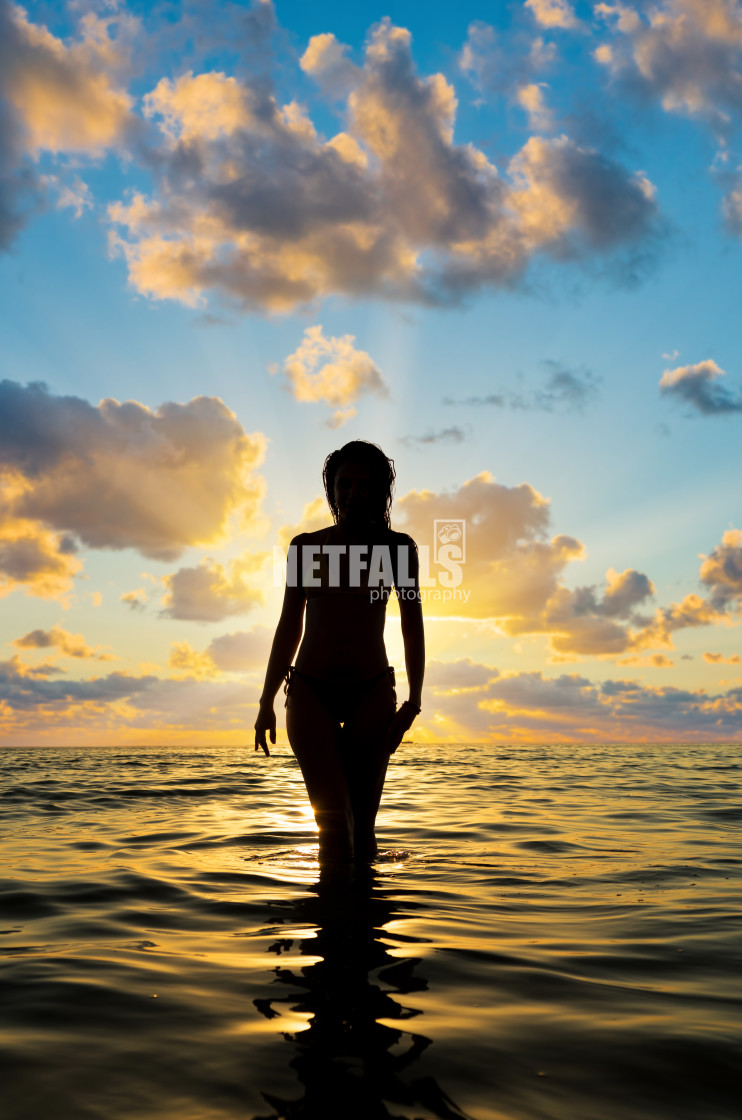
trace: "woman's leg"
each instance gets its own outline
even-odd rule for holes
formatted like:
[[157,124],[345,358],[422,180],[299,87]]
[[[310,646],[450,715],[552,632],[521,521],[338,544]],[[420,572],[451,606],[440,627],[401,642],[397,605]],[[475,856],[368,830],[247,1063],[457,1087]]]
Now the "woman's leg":
[[352,859],[354,820],[347,782],[340,755],[340,726],[308,684],[298,676],[293,675],[287,700],[286,725],[290,745],[300,765],[319,831],[320,859]]
[[385,732],[396,711],[396,696],[391,675],[385,675],[367,689],[343,727],[341,749],[354,820],[354,845],[356,858],[372,857],[378,851],[375,835],[375,825],[390,755],[385,744]]

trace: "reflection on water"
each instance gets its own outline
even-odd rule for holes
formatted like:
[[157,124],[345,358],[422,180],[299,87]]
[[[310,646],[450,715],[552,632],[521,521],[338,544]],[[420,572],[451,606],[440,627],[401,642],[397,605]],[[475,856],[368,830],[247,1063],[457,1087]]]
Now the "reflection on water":
[[[305,1030],[283,1034],[296,1050],[290,1063],[305,1090],[300,1100],[263,1094],[274,1111],[267,1120],[331,1117],[368,1118],[419,1116],[422,1106],[428,1115],[445,1120],[461,1120],[466,1117],[431,1076],[415,1076],[415,1062],[432,1041],[426,1035],[388,1024],[385,1020],[399,1024],[421,1014],[393,998],[428,988],[417,956],[393,957],[385,944],[386,928],[400,909],[383,893],[382,880],[371,870],[352,873],[328,872],[316,884],[316,893],[295,903],[291,921],[305,927],[316,927],[316,940],[300,940],[300,951],[319,960],[296,968],[276,966],[274,982],[289,989],[288,993],[253,1001],[267,1019],[278,1017],[277,1004],[288,1004],[292,1011],[311,1016]],[[293,949],[292,938],[279,938],[268,948],[279,956]],[[404,1108],[387,1111],[387,1102]]]
[[741,766],[735,746],[405,746],[394,757],[379,823],[383,854],[372,871],[347,877],[318,874],[314,831],[297,765],[287,752],[259,760],[233,749],[6,749],[0,753],[0,1102],[3,1120],[382,1120],[441,1120],[738,1120],[742,1065],[742,850]]

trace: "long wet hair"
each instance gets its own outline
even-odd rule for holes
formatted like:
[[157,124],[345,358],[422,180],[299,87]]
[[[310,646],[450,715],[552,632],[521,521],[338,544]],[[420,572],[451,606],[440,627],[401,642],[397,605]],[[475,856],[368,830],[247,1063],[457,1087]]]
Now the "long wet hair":
[[378,445],[364,440],[354,440],[328,455],[323,466],[323,481],[327,500],[335,522],[338,522],[338,511],[334,495],[334,485],[337,472],[341,465],[349,462],[358,463],[368,467],[371,473],[374,496],[374,513],[373,520],[383,522],[386,528],[390,528],[390,515],[396,474],[393,460],[387,457]]

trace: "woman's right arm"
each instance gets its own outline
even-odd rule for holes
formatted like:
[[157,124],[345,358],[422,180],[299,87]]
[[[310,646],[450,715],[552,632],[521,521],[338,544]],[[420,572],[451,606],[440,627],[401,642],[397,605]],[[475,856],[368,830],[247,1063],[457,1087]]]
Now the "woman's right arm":
[[255,750],[262,748],[265,754],[269,755],[265,732],[269,733],[271,743],[276,744],[276,719],[273,707],[275,696],[292,662],[302,636],[305,597],[301,586],[290,586],[287,580],[281,614],[271,648],[258,715],[255,725]]

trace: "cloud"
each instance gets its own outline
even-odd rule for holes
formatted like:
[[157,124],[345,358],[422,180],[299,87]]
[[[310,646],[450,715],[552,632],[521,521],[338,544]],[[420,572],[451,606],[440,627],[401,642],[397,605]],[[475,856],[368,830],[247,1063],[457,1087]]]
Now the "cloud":
[[[22,165],[23,149],[20,128],[9,106],[3,102],[2,93],[0,88],[0,252],[9,249],[16,236],[24,226],[31,210],[39,204],[42,193],[38,178],[33,169]],[[0,3],[0,42],[5,31],[2,7]]]
[[578,261],[653,238],[659,226],[653,190],[645,177],[564,136],[547,139],[532,137],[502,174],[475,145],[454,143],[457,97],[444,75],[419,76],[413,60],[410,33],[385,19],[371,29],[362,67],[350,65],[341,45],[329,34],[312,38],[301,64],[325,86],[343,74],[345,129],[326,141],[299,103],[280,104],[266,86],[214,72],[162,80],[145,99],[146,111],[161,134],[161,146],[147,157],[156,186],[151,198],[136,192],[111,206],[112,249],[126,258],[131,286],[153,299],[174,299],[196,307],[211,293],[242,309],[288,312],[333,294],[377,297],[435,305],[454,303],[483,286],[509,286],[519,281],[536,255]]
[[726,168],[731,154],[729,145],[742,120],[742,17],[738,0],[662,0],[650,6],[603,3],[595,5],[595,13],[607,21],[612,28],[610,41],[601,43],[594,53],[596,60],[631,90],[645,98],[657,101],[666,112],[679,114],[702,122],[711,128],[720,148],[713,169],[714,178],[727,189],[721,208],[729,230],[738,236],[742,231],[742,192],[739,171],[731,172]]
[[657,608],[652,619],[636,618],[641,625],[631,636],[631,648],[640,650],[656,647],[673,648],[673,634],[682,629],[693,629],[714,625],[735,626],[735,613],[742,605],[742,530],[731,529],[724,533],[722,540],[702,562],[699,572],[700,581],[710,591],[707,599],[695,593],[687,594],[680,602]]
[[552,360],[548,360],[543,363],[551,370],[543,390],[536,390],[534,396],[535,406],[545,411],[550,411],[563,405],[567,410],[580,412],[597,397],[600,379],[588,370],[573,371]]
[[188,642],[172,643],[169,667],[187,676],[206,678],[216,677],[221,672],[243,672],[251,670],[264,670],[268,662],[273,636],[273,629],[259,625],[248,631],[240,631],[215,637],[204,651],[197,651]]
[[115,659],[113,655],[101,651],[100,647],[92,647],[88,645],[81,634],[72,634],[60,627],[53,627],[49,630],[35,629],[12,643],[17,647],[23,649],[44,649],[57,648],[63,656],[79,659],[92,659],[103,661]]
[[[548,677],[539,672],[502,673],[498,668],[464,659],[454,662],[431,661],[426,679],[424,707],[418,730],[426,738],[452,741],[599,742],[729,740],[742,732],[742,688],[736,686],[720,693],[643,685],[635,680],[608,679],[598,684],[576,673]],[[52,665],[26,666],[17,656],[0,664],[0,704],[5,712],[4,731],[10,742],[22,732],[38,741],[52,726],[56,735],[65,724],[74,729],[75,743],[84,728],[100,742],[102,728],[119,736],[141,729],[149,735],[179,733],[187,740],[197,728],[204,732],[243,735],[254,717],[256,696],[252,695],[243,677],[221,681],[198,675],[197,659],[205,657],[183,642],[180,656],[182,679],[163,679],[149,674],[137,677],[121,673],[80,681],[52,680],[60,671]]]
[[537,22],[543,27],[548,28],[572,29],[579,25],[571,5],[565,0],[526,0],[525,5],[532,13]]
[[82,571],[82,562],[76,557],[76,544],[68,535],[52,532],[40,525],[26,519],[19,519],[10,512],[18,488],[10,486],[3,487],[0,473],[0,597],[20,588],[33,596],[50,599],[62,599],[72,589],[74,577]]
[[726,375],[713,359],[708,359],[695,364],[682,366],[665,371],[659,383],[661,392],[666,395],[672,395],[689,404],[702,415],[717,415],[735,412],[742,412],[742,391],[736,398],[723,386],[717,384],[717,379]]
[[630,568],[621,573],[609,568],[606,577],[606,586],[600,596],[595,586],[583,586],[571,591],[562,586],[557,586],[538,612],[508,619],[504,625],[508,633],[517,634],[542,632],[549,635],[552,649],[559,654],[585,656],[616,656],[632,648],[634,644],[634,636],[630,628],[631,623],[642,625],[645,621],[636,617],[637,608],[654,594],[654,587],[646,575]]
[[314,532],[326,527],[332,523],[332,517],[325,496],[314,498],[311,502],[305,504],[299,523],[280,527],[278,534],[278,541],[281,548],[286,552],[292,539],[299,534]]
[[120,601],[125,604],[132,610],[136,612],[141,612],[145,610],[148,599],[147,590],[143,587],[120,595]]
[[521,87],[517,92],[517,102],[528,115],[530,127],[535,131],[550,131],[554,125],[553,114],[546,103],[543,92],[544,84],[530,83]]
[[267,664],[273,637],[273,630],[268,627],[258,625],[249,630],[222,635],[212,640],[208,648],[209,655],[221,671],[243,671],[264,668]]
[[83,153],[97,156],[112,146],[121,143],[133,126],[132,101],[124,87],[130,64],[129,57],[132,39],[139,23],[127,13],[109,13],[105,18],[90,11],[80,18],[78,37],[68,44],[53,35],[44,25],[32,23],[22,8],[3,4],[0,19],[0,69],[4,97],[13,110],[22,138],[23,147],[34,155],[42,151]]
[[732,118],[738,116],[742,102],[742,20],[737,0],[662,0],[647,8],[614,3],[598,3],[594,11],[609,22],[613,29],[613,42],[603,44],[596,52],[597,60],[616,74],[628,80],[646,96],[657,99],[664,110],[705,120],[724,133]]
[[504,393],[491,393],[484,396],[471,396],[460,399],[449,397],[444,398],[442,403],[449,406],[460,405],[466,405],[478,407],[482,406],[505,407],[517,408],[519,406],[513,402],[518,399],[515,395],[503,392]]
[[227,567],[206,557],[196,567],[185,567],[165,577],[163,581],[167,591],[163,599],[162,615],[173,619],[204,622],[217,622],[234,615],[246,613],[264,602],[263,591],[247,582],[260,571],[269,554],[258,554],[230,562]]
[[742,176],[738,172],[729,176],[719,176],[725,178],[730,185],[722,203],[722,211],[728,230],[738,236],[742,236]]
[[341,427],[349,420],[357,415],[357,410],[353,407],[345,409],[338,409],[331,416],[325,420],[325,426],[332,430],[335,430]]
[[247,435],[236,417],[217,397],[198,397],[185,404],[166,402],[154,411],[139,403],[104,400],[96,407],[79,398],[55,396],[41,383],[23,386],[11,381],[0,382],[0,474],[11,480],[15,495],[6,505],[6,516],[35,522],[46,530],[73,535],[92,548],[135,549],[148,557],[165,560],[177,558],[188,546],[216,543],[225,537],[231,520],[241,527],[256,523],[262,492],[262,479],[254,473],[263,456],[266,442],[262,434]]
[[[482,472],[452,492],[410,491],[396,500],[392,516],[395,528],[410,534],[427,556],[422,562],[423,589],[428,598],[426,610],[443,619],[450,616],[487,620],[508,636],[544,635],[557,658],[621,658],[628,664],[643,651],[673,649],[673,634],[682,629],[733,624],[728,607],[742,602],[742,532],[732,529],[701,566],[701,580],[712,590],[708,599],[692,592],[681,601],[646,613],[656,589],[648,575],[631,567],[620,572],[609,567],[602,587],[591,585],[568,588],[564,582],[566,566],[585,557],[582,542],[563,533],[549,538],[550,502],[526,483],[512,488],[497,483],[488,472]],[[434,522],[463,522],[466,558],[461,564],[462,584],[446,599],[440,595],[442,569],[435,560]],[[319,497],[305,507],[300,524],[281,527],[278,540],[283,550],[298,533],[316,531],[330,523],[326,502]],[[660,657],[650,664],[656,668],[664,664]]]
[[56,205],[58,209],[73,209],[75,218],[79,219],[85,210],[93,208],[93,198],[90,187],[75,173],[68,181],[61,180],[57,175],[44,176],[44,184],[56,190],[57,194]]
[[16,658],[0,663],[0,701],[10,709],[25,710],[66,708],[72,705],[88,703],[99,705],[111,704],[137,696],[153,686],[158,679],[152,676],[133,677],[121,672],[112,673],[104,677],[78,681],[52,681],[45,679],[51,667],[43,667],[43,676],[25,667]]
[[360,80],[359,68],[346,57],[348,49],[346,45],[339,42],[333,33],[323,33],[311,37],[305,51],[300,60],[301,69],[316,80],[327,94],[337,97],[347,95]]
[[459,67],[470,79],[480,91],[498,94],[514,94],[521,88],[531,84],[538,75],[556,60],[556,46],[552,43],[546,43],[542,37],[535,37],[529,33],[510,28],[506,38],[492,26],[478,19],[469,25],[466,39],[458,58]]
[[739,609],[742,605],[742,530],[730,529],[723,534],[722,540],[703,561],[700,571],[700,579],[711,591],[711,604],[720,611],[728,608]]
[[218,670],[212,659],[207,652],[201,653],[194,649],[187,641],[172,643],[168,662],[168,666],[181,678],[209,679],[218,676]]
[[143,101],[145,117],[160,116],[160,129],[174,145],[179,142],[185,144],[196,139],[215,140],[244,128],[252,122],[249,100],[243,87],[236,79],[219,72],[206,73],[195,76],[189,72],[174,81],[163,77],[152,92],[146,94]]
[[[742,731],[742,689],[736,687],[717,695],[710,695],[703,689],[693,691],[669,687],[651,687],[624,678],[597,683],[575,673],[546,678],[541,672],[501,673],[494,667],[480,666],[480,681],[465,688],[448,687],[447,673],[454,679],[460,663],[437,664],[435,681],[425,683],[430,686],[421,727],[429,727],[437,737],[450,737],[461,741],[488,740],[630,742],[651,739],[692,741],[699,738],[723,740]],[[657,667],[666,665],[659,654]]]
[[519,218],[521,236],[530,249],[546,248],[555,256],[565,258],[581,254],[586,250],[607,250],[628,241],[642,240],[651,237],[656,216],[653,186],[642,173],[629,173],[612,160],[591,149],[579,146],[564,135],[551,139],[531,137],[511,162],[510,170],[516,186],[509,199]]
[[374,395],[384,398],[388,397],[388,388],[377,366],[366,352],[355,348],[353,335],[325,338],[320,324],[305,329],[303,340],[295,351],[284,360],[283,371],[295,400],[303,402],[323,402],[336,410],[330,423],[331,427],[338,427],[355,414],[355,409],[347,407],[364,395]]
[[425,673],[425,687],[434,691],[436,695],[472,689],[480,689],[490,681],[500,676],[499,669],[480,663],[473,662],[470,658],[463,658],[453,662],[431,659],[426,662]]
[[443,403],[447,405],[463,405],[505,408],[515,411],[558,411],[583,412],[586,406],[598,397],[600,379],[589,370],[573,371],[553,360],[547,360],[542,363],[550,372],[542,388],[532,389],[502,390],[482,396],[474,396],[458,399],[445,397]]
[[727,657],[720,653],[704,652],[703,657],[704,661],[711,664],[717,664],[721,663],[726,664],[740,664],[742,659],[737,653]]
[[[464,520],[466,524],[466,560],[462,568],[465,589],[470,592],[467,602],[455,601],[439,604],[442,614],[463,614],[475,618],[520,619],[538,612],[555,591],[565,564],[583,554],[583,546],[573,538],[560,535],[548,540],[549,502],[528,484],[509,487],[497,483],[488,472],[482,472],[452,492],[410,491],[395,503],[394,520],[397,527],[409,532],[419,545],[430,546],[432,555],[434,521]],[[431,574],[438,570],[431,561]]]
[[420,436],[406,436],[401,438],[400,442],[407,447],[416,448],[444,443],[459,444],[470,438],[470,430],[457,426],[451,426],[436,432],[430,431]]
[[674,603],[667,607],[657,609],[653,620],[649,622],[634,636],[632,644],[637,650],[659,646],[673,648],[672,634],[681,629],[695,628],[713,625],[730,625],[732,621],[724,609],[718,609],[711,600],[705,599],[694,593],[685,596],[680,603]]

